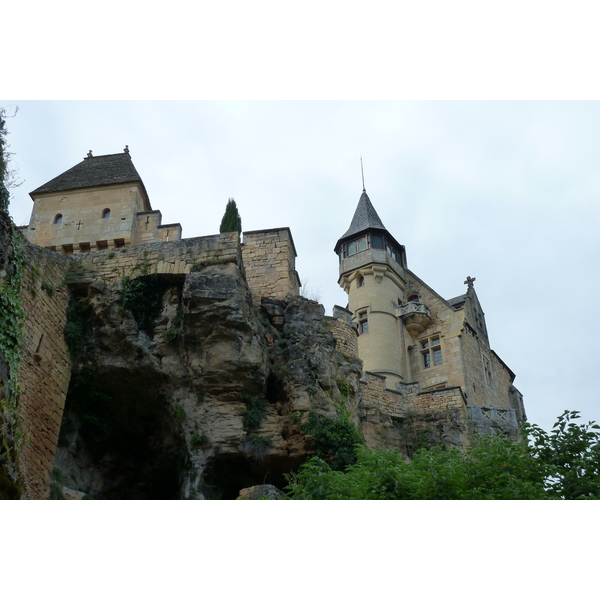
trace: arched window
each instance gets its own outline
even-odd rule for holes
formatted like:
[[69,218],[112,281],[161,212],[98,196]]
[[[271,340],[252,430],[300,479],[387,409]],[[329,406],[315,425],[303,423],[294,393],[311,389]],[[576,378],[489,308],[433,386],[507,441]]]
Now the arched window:
[[109,218],[110,214],[110,210],[111,209],[107,208],[103,210],[102,214],[102,218],[104,219]]
[[419,302],[419,295],[415,293],[412,294],[407,297],[407,302]]
[[63,214],[57,214],[54,219],[54,224],[57,224],[62,223],[63,216],[61,215]]
[[358,287],[361,287],[365,285],[365,282],[364,277],[359,275],[358,280]]

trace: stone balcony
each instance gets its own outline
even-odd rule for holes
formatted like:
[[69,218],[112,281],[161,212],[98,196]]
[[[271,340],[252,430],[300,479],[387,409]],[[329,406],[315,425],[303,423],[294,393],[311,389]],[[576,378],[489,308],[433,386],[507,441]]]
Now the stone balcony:
[[423,302],[411,301],[397,307],[396,313],[402,320],[407,330],[413,338],[419,335],[430,325],[432,321],[430,312],[428,308]]

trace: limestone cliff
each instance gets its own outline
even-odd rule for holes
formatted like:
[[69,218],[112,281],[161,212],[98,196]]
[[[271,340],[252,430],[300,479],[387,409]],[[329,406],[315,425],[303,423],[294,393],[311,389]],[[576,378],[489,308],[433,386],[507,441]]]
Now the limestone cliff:
[[284,474],[296,468],[310,453],[310,446],[292,417],[293,413],[314,410],[335,415],[334,403],[342,400],[337,381],[346,381],[350,387],[349,406],[356,405],[361,363],[336,351],[336,341],[326,325],[323,306],[298,296],[282,301],[264,299],[262,307],[255,307],[241,267],[234,262],[203,264],[184,277],[144,275],[139,278],[160,291],[160,308],[155,318],[143,324],[124,306],[123,279],[71,283],[71,292],[85,308],[83,347],[77,355],[55,463],[55,474],[66,488],[83,492],[93,498],[236,498],[241,488],[264,483],[285,486]]

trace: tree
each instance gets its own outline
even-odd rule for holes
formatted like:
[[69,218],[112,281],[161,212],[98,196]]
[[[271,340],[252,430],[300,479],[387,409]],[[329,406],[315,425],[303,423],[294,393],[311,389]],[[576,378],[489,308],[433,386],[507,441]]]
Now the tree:
[[242,229],[240,216],[234,199],[229,197],[226,207],[225,213],[222,219],[220,227],[220,233],[231,232],[236,231],[241,234]]
[[8,212],[9,198],[9,193],[5,181],[7,177],[7,154],[5,151],[6,144],[5,137],[7,133],[5,126],[4,109],[0,109],[0,211]]
[[[8,190],[12,187],[19,187],[20,183],[16,181],[16,174],[15,170],[9,168],[10,158],[11,154],[8,150],[8,144],[6,140],[7,132],[6,127],[6,110],[0,107],[0,211],[8,212],[10,194]],[[16,107],[13,115],[9,116],[15,116],[19,108]]]
[[567,499],[600,499],[600,426],[591,421],[586,424],[580,424],[572,422],[580,417],[578,411],[565,411],[558,418],[549,434],[536,425],[525,425],[524,432],[530,439],[530,454],[545,466],[545,485],[552,498]]

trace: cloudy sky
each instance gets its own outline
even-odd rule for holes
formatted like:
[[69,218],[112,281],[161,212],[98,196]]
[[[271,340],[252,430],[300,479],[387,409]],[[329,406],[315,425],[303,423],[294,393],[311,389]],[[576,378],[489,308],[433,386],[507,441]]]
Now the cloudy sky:
[[27,224],[32,206],[29,192],[81,161],[90,149],[96,155],[121,152],[126,144],[148,191],[153,207],[162,211],[163,223],[182,222],[184,238],[216,234],[229,196],[236,199],[245,231],[290,226],[298,252],[297,267],[307,295],[319,298],[329,315],[334,304],[346,305],[346,296],[337,285],[338,263],[332,248],[349,225],[362,190],[360,160],[363,156],[366,189],[385,226],[406,248],[409,268],[446,299],[464,293],[466,275],[476,277],[475,287],[486,315],[492,347],[513,370],[530,420],[548,429],[563,409],[580,410],[584,419],[600,420],[600,406],[594,374],[597,369],[597,324],[600,203],[600,103],[589,101],[236,101],[122,102],[1,100],[8,113],[19,111],[8,123],[10,151],[22,185],[12,191],[11,212],[17,224]]

